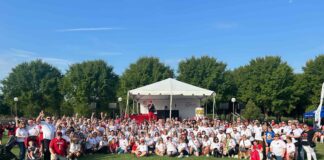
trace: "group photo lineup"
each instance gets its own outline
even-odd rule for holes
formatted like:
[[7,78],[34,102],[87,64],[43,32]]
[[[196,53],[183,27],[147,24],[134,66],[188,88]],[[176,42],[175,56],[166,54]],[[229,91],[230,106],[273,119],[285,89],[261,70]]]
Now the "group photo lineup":
[[318,0],[309,1],[295,0],[216,0],[136,0],[98,0],[40,1],[0,0],[0,160],[130,160],[134,159],[153,160],[185,159],[190,160],[324,160],[324,9],[324,1]]

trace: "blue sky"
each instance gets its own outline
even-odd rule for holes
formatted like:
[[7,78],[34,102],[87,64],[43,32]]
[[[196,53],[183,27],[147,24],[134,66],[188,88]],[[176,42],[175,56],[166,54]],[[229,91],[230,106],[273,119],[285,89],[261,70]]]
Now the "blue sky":
[[247,64],[253,58],[268,55],[279,55],[293,67],[295,72],[301,72],[307,60],[311,59],[324,52],[324,1],[319,0],[208,0],[124,0],[110,1],[106,0],[96,1],[72,0],[44,0],[40,1],[0,0],[0,79],[6,77],[13,67],[22,62],[40,58],[57,67],[64,73],[70,64],[86,60],[103,59],[113,66],[116,73],[121,74],[132,63],[142,56],[158,56],[162,61],[176,70],[178,62],[192,56],[198,56],[207,55],[212,56],[228,64],[228,68],[232,69]]

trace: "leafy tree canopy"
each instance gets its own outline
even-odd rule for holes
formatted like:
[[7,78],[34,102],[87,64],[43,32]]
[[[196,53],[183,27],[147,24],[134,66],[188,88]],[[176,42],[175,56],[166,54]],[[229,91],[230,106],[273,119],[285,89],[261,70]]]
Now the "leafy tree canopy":
[[178,74],[179,72],[178,79],[181,81],[204,88],[206,88],[215,91],[217,94],[217,99],[220,100],[226,101],[230,99],[231,95],[235,94],[235,88],[232,76],[229,71],[226,71],[226,64],[222,62],[216,60],[215,58],[207,56],[203,56],[198,58],[194,57],[184,60],[179,63]]
[[62,89],[62,93],[65,95],[64,100],[64,108],[68,108],[72,107],[75,112],[85,115],[90,113],[91,109],[97,108],[97,110],[107,110],[109,102],[116,102],[116,91],[118,84],[118,77],[113,71],[113,67],[108,65],[105,61],[101,60],[94,60],[92,61],[87,61],[71,65],[64,77],[63,82]]
[[161,63],[159,59],[154,57],[143,57],[138,59],[135,63],[131,64],[130,65],[125,71],[120,78],[120,80],[119,95],[123,97],[127,94],[127,91],[135,88],[150,84],[168,78],[172,78],[174,75],[173,71],[170,67],[165,65],[166,64]]
[[62,76],[58,69],[40,60],[36,60],[34,61],[22,63],[16,66],[9,75],[9,76],[2,81],[2,89],[5,103],[12,107],[14,104],[14,97],[18,97],[18,112],[27,116],[35,116],[41,110],[46,108],[46,111],[59,114],[60,109],[59,108],[62,98],[59,89],[59,83]]
[[239,99],[246,103],[251,99],[258,106],[262,108],[263,112],[267,113],[269,111],[276,114],[282,114],[285,112],[289,112],[295,107],[291,104],[292,102],[292,89],[294,82],[294,75],[292,69],[286,62],[282,62],[281,57],[271,56],[266,57],[258,58],[251,60],[249,64],[245,66],[239,68],[234,71],[233,75],[237,84],[238,88],[238,95]]

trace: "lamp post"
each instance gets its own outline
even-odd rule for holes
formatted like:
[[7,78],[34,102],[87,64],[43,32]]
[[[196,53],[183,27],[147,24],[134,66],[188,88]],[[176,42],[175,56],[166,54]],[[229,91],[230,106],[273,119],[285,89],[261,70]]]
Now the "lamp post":
[[17,117],[17,109],[18,97],[14,97],[15,107],[15,113]]
[[121,104],[122,100],[122,97],[119,97],[118,100],[119,109],[120,113],[120,118],[122,114]]
[[234,107],[236,100],[237,99],[233,97],[232,99],[231,97],[231,101],[233,104],[233,110],[232,113],[233,111],[232,119],[234,123],[234,119],[235,109],[235,105]]

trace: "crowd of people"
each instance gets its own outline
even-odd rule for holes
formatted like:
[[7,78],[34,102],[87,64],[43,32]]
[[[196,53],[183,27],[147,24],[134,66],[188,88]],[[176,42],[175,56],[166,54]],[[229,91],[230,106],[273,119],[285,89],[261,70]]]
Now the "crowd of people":
[[300,123],[296,120],[291,120],[284,122],[275,123],[275,121],[268,122],[250,121],[237,119],[235,122],[229,122],[224,120],[203,118],[201,119],[163,119],[146,121],[140,124],[129,118],[108,118],[106,114],[101,113],[97,118],[93,112],[91,118],[79,117],[77,114],[71,117],[64,116],[60,117],[47,116],[41,111],[38,117],[34,119],[23,120],[16,118],[16,124],[12,124],[7,126],[0,126],[0,136],[3,136],[4,129],[8,129],[8,135],[16,137],[16,143],[19,147],[19,159],[35,160],[42,158],[46,160],[57,160],[76,159],[84,155],[101,153],[104,154],[132,154],[137,157],[149,156],[151,155],[177,157],[179,158],[193,156],[212,156],[220,158],[227,157],[256,160],[267,159],[287,160],[298,159],[316,160],[316,155],[314,149],[318,140],[323,144],[324,127],[318,130],[315,130],[305,124]]

